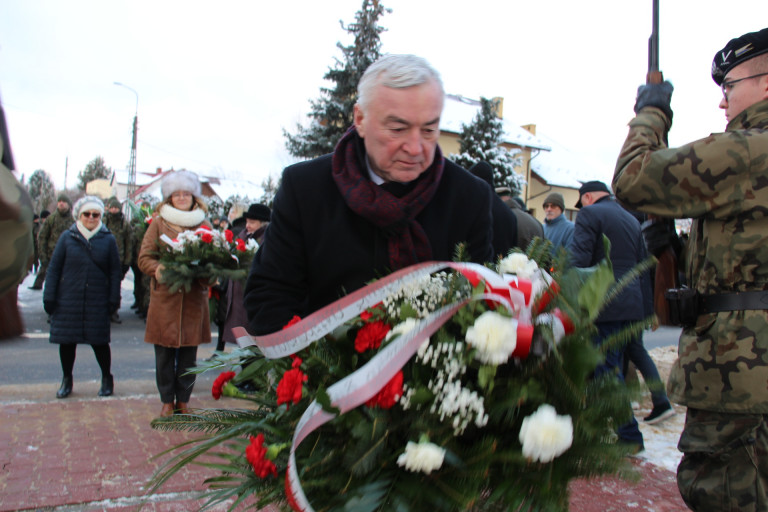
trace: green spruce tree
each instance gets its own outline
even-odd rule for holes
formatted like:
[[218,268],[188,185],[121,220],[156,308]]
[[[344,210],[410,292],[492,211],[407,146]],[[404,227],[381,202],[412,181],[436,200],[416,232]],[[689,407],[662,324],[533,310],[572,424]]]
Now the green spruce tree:
[[78,175],[78,188],[84,192],[88,183],[97,179],[110,179],[112,175],[112,169],[106,166],[104,160],[101,156],[97,156],[87,164],[85,168]]
[[28,182],[27,187],[28,192],[33,202],[34,210],[37,214],[44,209],[49,209],[55,198],[55,187],[48,173],[40,168],[32,173]]
[[337,42],[337,47],[342,51],[343,61],[336,59],[336,64],[324,75],[324,79],[334,83],[334,87],[322,87],[318,100],[311,100],[310,125],[305,127],[297,123],[297,133],[291,134],[284,129],[283,133],[286,139],[286,147],[292,156],[304,158],[313,158],[332,152],[339,139],[353,123],[353,107],[357,99],[357,85],[364,71],[380,57],[380,35],[385,29],[377,24],[379,18],[391,9],[385,9],[379,0],[363,0],[362,7],[356,14],[356,21],[346,27],[340,20],[342,28],[354,36],[354,44],[346,47]]
[[480,98],[480,109],[469,125],[462,124],[460,136],[460,153],[449,155],[449,157],[467,170],[480,161],[485,161],[493,168],[494,176],[494,183],[495,187],[508,186],[512,191],[513,195],[519,194],[525,184],[525,178],[514,171],[515,166],[520,165],[518,150],[512,152],[501,146],[503,135],[502,121],[496,114],[495,106],[493,101],[485,98]]

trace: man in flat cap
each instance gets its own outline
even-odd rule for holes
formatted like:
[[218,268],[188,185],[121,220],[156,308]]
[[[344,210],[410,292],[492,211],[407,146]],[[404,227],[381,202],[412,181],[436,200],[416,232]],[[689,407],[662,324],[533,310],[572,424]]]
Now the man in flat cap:
[[565,209],[565,204],[563,195],[557,192],[551,192],[545,199],[543,205],[545,216],[545,220],[543,230],[545,238],[552,242],[551,252],[554,257],[562,246],[567,248],[572,239],[574,230],[574,223],[565,217],[564,213]]
[[[599,181],[590,181],[583,184],[579,190],[579,199],[575,206],[580,209],[576,220],[572,239],[567,248],[572,265],[579,268],[593,267],[606,257],[603,236],[607,237],[610,242],[609,258],[612,264],[614,276],[617,281],[647,257],[639,221],[615,201],[606,185]],[[641,277],[628,284],[618,297],[606,304],[595,321],[597,333],[594,341],[599,347],[613,335],[654,314],[649,276],[645,272]],[[630,421],[617,427],[619,441],[635,446],[638,451],[644,449],[643,438],[628,401],[626,406]],[[623,379],[624,348],[606,352],[604,363],[595,370],[595,375],[614,374]],[[642,342],[634,338],[628,341],[628,345]],[[671,411],[671,406],[667,400],[665,409]]]
[[768,510],[768,358],[768,159],[768,28],[733,39],[713,57],[712,78],[724,93],[719,105],[725,112],[726,130],[677,148],[667,148],[667,135],[672,123],[671,96],[673,87],[669,82],[640,86],[635,107],[636,116],[630,123],[629,134],[617,162],[613,184],[617,198],[633,209],[660,216],[693,219],[686,262],[687,281],[697,295],[689,304],[696,306],[681,334],[677,359],[669,378],[668,389],[671,400],[687,406],[687,417],[678,447],[684,454],[678,469],[678,486],[687,506],[696,511],[734,510],[747,511]]

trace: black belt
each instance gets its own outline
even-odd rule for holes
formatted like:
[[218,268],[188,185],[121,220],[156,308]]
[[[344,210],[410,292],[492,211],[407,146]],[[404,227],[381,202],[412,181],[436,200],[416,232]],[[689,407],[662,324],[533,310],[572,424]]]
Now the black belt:
[[699,296],[699,301],[700,313],[707,313],[727,311],[752,310],[768,310],[768,290],[764,291],[753,291],[707,295],[703,295]]

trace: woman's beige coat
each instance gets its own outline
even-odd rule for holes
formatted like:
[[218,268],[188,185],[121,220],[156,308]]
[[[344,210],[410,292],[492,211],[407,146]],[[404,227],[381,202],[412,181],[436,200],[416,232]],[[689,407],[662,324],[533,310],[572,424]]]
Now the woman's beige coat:
[[[159,264],[158,244],[166,245],[159,239],[162,234],[166,234],[169,238],[174,239],[184,230],[196,230],[199,226],[187,228],[175,226],[158,215],[147,229],[139,252],[138,263],[140,270],[151,277],[150,294],[150,303],[147,316],[145,342],[172,348],[184,346],[194,346],[211,342],[211,331],[208,306],[208,287],[202,286],[197,282],[193,283],[188,293],[182,289],[171,294],[167,285],[156,281],[155,272]],[[207,220],[201,224],[209,225]]]

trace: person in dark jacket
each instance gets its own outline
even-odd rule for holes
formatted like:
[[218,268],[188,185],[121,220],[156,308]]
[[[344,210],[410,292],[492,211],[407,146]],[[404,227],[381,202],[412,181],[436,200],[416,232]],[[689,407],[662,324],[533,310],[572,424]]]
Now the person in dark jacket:
[[[588,181],[579,189],[580,198],[576,205],[580,210],[576,220],[573,236],[568,248],[571,262],[575,267],[582,268],[594,266],[605,258],[603,234],[610,240],[610,260],[617,280],[646,258],[646,249],[638,221],[612,198],[606,185],[598,181]],[[620,331],[629,325],[653,314],[650,282],[646,271],[640,279],[634,281],[624,289],[618,297],[606,305],[600,313],[595,323],[598,332],[595,343],[599,346],[613,334]],[[632,414],[629,422],[617,428],[620,441],[637,446],[638,451],[644,449],[643,437]],[[594,371],[596,376],[615,372],[622,381],[623,349],[607,351],[605,362]]]
[[[520,247],[518,244],[518,227],[517,218],[511,210],[501,199],[496,193],[492,193],[492,200],[491,209],[493,220],[493,239],[492,243],[494,252],[495,259],[503,259],[513,247]],[[495,191],[493,180],[493,168],[486,162],[480,161],[469,169],[470,173],[484,181]]]
[[415,263],[432,260],[452,260],[458,243],[464,243],[472,262],[492,262],[491,189],[462,168],[443,157],[437,144],[445,93],[439,75],[424,59],[410,55],[387,55],[368,67],[358,85],[358,101],[354,108],[354,124],[340,140],[333,153],[286,168],[273,204],[272,217],[263,244],[254,258],[244,294],[251,335],[279,331],[295,314],[302,318],[377,278]]
[[[226,343],[235,343],[236,339],[231,328],[247,325],[247,314],[243,303],[244,291],[244,283],[240,281],[228,280],[226,288],[225,299],[225,321],[216,351],[223,351]],[[265,233],[271,219],[271,210],[265,204],[251,204],[243,216],[246,220],[246,226],[237,234],[237,238],[247,242],[253,240],[260,245],[263,241]]]
[[545,238],[542,224],[532,215],[528,211],[524,202],[519,196],[511,197],[508,187],[502,187],[507,194],[507,198],[503,197],[498,188],[495,190],[502,200],[510,209],[517,219],[517,232],[518,236],[516,245],[522,249],[526,249],[535,237]]
[[73,386],[73,371],[77,344],[91,344],[102,373],[102,380],[98,396],[111,396],[114,384],[111,372],[110,329],[110,315],[119,308],[122,271],[116,242],[113,236],[101,221],[105,206],[96,196],[84,196],[75,203],[72,211],[77,221],[60,236],[51,257],[46,276],[43,299],[44,309],[51,316],[50,343],[58,344],[63,375],[62,383],[56,395],[58,399],[70,396]]
[[551,253],[554,257],[561,247],[568,248],[571,242],[574,231],[574,223],[564,216],[565,204],[563,195],[557,192],[552,192],[544,200],[543,207],[545,214],[545,221],[543,229],[545,238],[552,242]]

